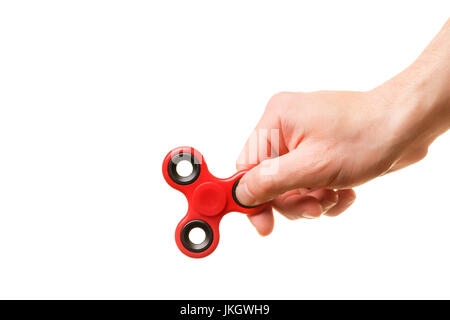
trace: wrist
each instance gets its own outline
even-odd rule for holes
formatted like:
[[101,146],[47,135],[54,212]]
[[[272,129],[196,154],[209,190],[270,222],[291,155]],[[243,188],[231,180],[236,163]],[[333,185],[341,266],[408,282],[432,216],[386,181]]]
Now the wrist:
[[386,140],[393,149],[401,151],[408,148],[412,145],[419,147],[427,148],[435,138],[447,130],[449,125],[448,121],[449,117],[443,115],[445,105],[439,97],[435,95],[431,95],[427,88],[426,81],[422,81],[419,77],[411,77],[409,76],[404,79],[394,78],[381,86],[371,91],[371,95],[376,96],[379,102],[378,104],[380,112],[383,113],[381,124],[386,132]]
[[381,110],[386,114],[385,123],[397,147],[404,144],[419,143],[428,146],[435,138],[450,128],[450,40],[450,19],[440,32],[415,62],[405,70],[390,80],[371,91],[372,96],[377,96],[384,106]]

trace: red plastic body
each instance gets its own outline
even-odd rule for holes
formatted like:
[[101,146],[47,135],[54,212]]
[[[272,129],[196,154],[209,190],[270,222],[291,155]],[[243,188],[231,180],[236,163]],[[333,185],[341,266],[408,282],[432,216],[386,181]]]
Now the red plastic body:
[[[240,212],[246,214],[250,214],[259,212],[263,206],[248,208],[242,206],[233,199],[233,185],[244,175],[246,171],[239,171],[229,178],[223,179],[217,178],[209,172],[207,165],[201,153],[191,147],[180,147],[174,149],[168,153],[164,160],[162,168],[163,175],[168,184],[175,189],[181,192],[186,196],[188,203],[188,210],[185,216],[179,223],[175,232],[175,238],[178,248],[186,255],[193,258],[200,258],[205,257],[212,253],[216,248],[219,242],[220,235],[219,230],[219,225],[221,220],[224,215],[230,212]],[[185,224],[193,220],[201,220],[207,223],[211,227],[213,234],[212,244],[203,252],[193,252],[185,247],[181,240],[181,232]],[[198,178],[191,183],[183,185],[175,182],[171,177],[169,173],[169,163],[174,156],[181,153],[185,153],[193,154],[200,164],[200,172]]]

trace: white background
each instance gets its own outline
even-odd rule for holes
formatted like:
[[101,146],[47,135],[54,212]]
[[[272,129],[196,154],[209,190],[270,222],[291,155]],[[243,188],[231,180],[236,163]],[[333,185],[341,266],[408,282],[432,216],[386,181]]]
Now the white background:
[[221,241],[216,251],[206,259],[193,260],[180,253],[174,242],[174,229],[188,208],[184,196],[166,185],[160,170],[164,155],[175,146],[192,145],[202,152],[212,172],[220,177],[232,176],[237,155],[260,116],[269,97],[279,91],[308,91],[325,89],[368,90],[398,73],[416,58],[449,17],[450,1],[182,1],[5,1],[0,3],[0,298],[394,298],[450,298],[450,228],[449,189],[450,135],[441,136],[432,146],[428,157],[421,163],[357,188],[357,202],[342,216],[311,221],[289,221],[277,214],[275,232],[267,238],[259,237],[244,215],[231,212],[221,223]]

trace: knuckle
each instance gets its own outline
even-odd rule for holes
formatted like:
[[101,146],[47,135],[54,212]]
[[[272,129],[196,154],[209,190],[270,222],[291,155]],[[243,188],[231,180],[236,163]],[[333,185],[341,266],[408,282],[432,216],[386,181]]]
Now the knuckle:
[[286,92],[281,92],[274,94],[269,100],[266,106],[266,110],[268,111],[272,110],[276,110],[286,105],[289,97],[290,93]]
[[[276,186],[275,175],[271,174],[265,174],[258,171],[258,172],[255,177],[255,184],[254,184],[257,188],[257,192],[253,193],[257,197],[266,199],[270,198],[273,193]],[[248,191],[252,192],[252,189]]]
[[340,167],[333,158],[332,151],[326,148],[319,151],[313,152],[307,156],[307,162],[306,166],[307,170],[307,174],[313,177],[320,177],[322,181],[318,181],[318,185],[316,187],[321,187],[329,186],[335,183],[336,178],[336,174],[332,174],[333,171],[332,168],[338,168]]
[[423,159],[427,156],[428,152],[428,148],[423,148],[418,151],[414,160],[416,161],[414,162],[417,162]]

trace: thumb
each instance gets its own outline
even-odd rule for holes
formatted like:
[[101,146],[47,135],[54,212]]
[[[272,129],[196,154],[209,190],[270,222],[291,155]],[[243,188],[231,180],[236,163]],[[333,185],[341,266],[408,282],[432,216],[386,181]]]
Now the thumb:
[[298,148],[281,156],[263,161],[248,171],[241,179],[236,189],[236,196],[240,203],[247,206],[253,206],[273,200],[277,196],[290,190],[300,188],[313,188],[326,187],[327,182],[330,181],[330,173],[328,163],[324,158],[315,161],[318,157]]

